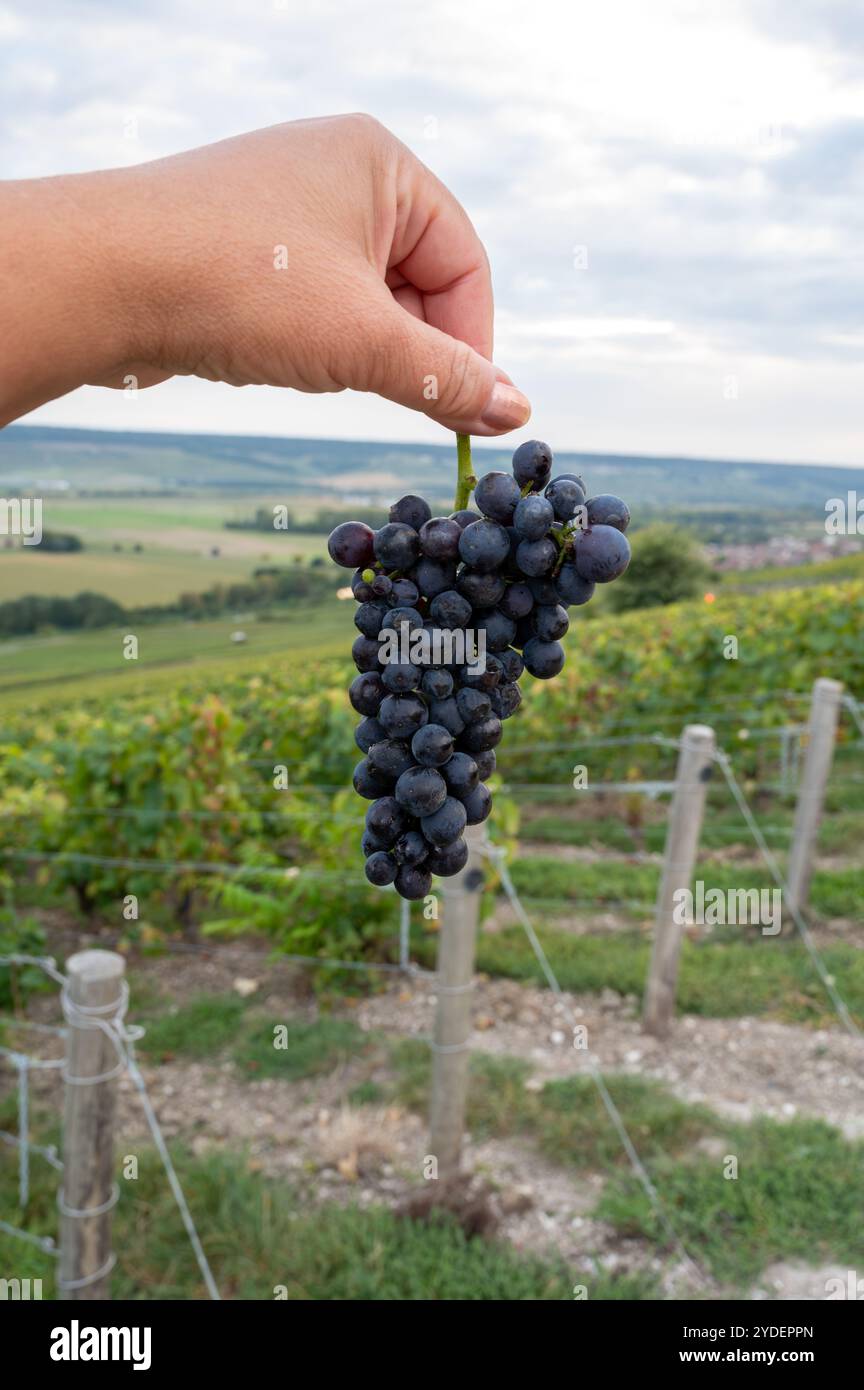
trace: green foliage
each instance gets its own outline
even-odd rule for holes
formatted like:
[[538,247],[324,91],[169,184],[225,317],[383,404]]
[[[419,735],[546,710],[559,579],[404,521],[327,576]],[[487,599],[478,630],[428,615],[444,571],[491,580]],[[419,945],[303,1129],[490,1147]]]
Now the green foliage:
[[[323,1016],[310,1022],[288,1021],[259,1021],[241,1037],[233,1054],[241,1070],[254,1077],[269,1076],[290,1080],[297,1080],[329,1072],[338,1064],[346,1062],[369,1047],[370,1038],[351,1021]],[[279,1030],[279,1047],[276,1046],[276,1030]]]
[[145,1035],[138,1046],[141,1051],[155,1059],[164,1060],[176,1056],[184,1056],[198,1059],[214,1057],[234,1041],[242,1022],[245,1006],[244,1001],[235,995],[201,995],[186,1004],[175,1007],[147,1022]]
[[44,530],[38,546],[32,547],[32,553],[66,553],[79,552],[84,549],[83,540],[76,534],[48,530]]
[[[526,855],[513,865],[512,875],[515,887],[522,896],[549,904],[556,900],[594,906],[620,901],[650,908],[656,897],[660,875],[659,865],[605,860],[600,869],[596,863],[568,862],[554,857]],[[813,910],[824,917],[861,917],[864,904],[864,869],[817,870],[812,876],[810,897]],[[737,864],[703,858],[697,864],[694,877],[701,879],[710,887],[725,891],[771,888],[777,886],[764,862]]]
[[82,592],[70,598],[27,595],[0,604],[0,636],[7,637],[36,632],[44,628],[75,629],[91,629],[119,624],[125,616],[124,608],[112,599],[98,593]]
[[[864,1144],[845,1141],[838,1131],[818,1120],[773,1121],[763,1118],[748,1126],[724,1124],[724,1150],[738,1159],[738,1180],[726,1179],[722,1159],[699,1156],[680,1161],[659,1158],[652,1173],[684,1244],[697,1251],[718,1279],[740,1285],[756,1277],[761,1269],[773,1261],[798,1259],[815,1266],[829,1260],[853,1267],[863,1259],[860,1227],[848,1214],[864,1209]],[[607,1185],[595,1214],[628,1236],[645,1236],[665,1246],[669,1240],[633,1176],[621,1173]]]
[[[43,956],[47,953],[45,933],[39,923],[30,918],[20,918],[11,905],[0,908],[0,956],[18,955]],[[0,1009],[17,1011],[34,992],[55,987],[39,967],[27,965],[10,965],[0,964]],[[0,888],[4,882],[0,873]]]
[[610,588],[609,602],[616,611],[650,608],[694,598],[703,590],[712,572],[693,536],[671,524],[659,523],[638,532],[632,539],[632,557],[627,572]]
[[[519,1134],[531,1139],[545,1155],[556,1162],[596,1170],[628,1164],[626,1155],[592,1078],[583,1075],[548,1082],[539,1090],[525,1088],[533,1068],[520,1058],[475,1053],[471,1055],[467,1125],[477,1140]],[[698,1139],[717,1128],[716,1117],[704,1108],[679,1101],[658,1082],[635,1076],[605,1077],[613,1099],[642,1158],[650,1163],[667,1153],[683,1153]],[[391,1046],[390,1061],[395,1076],[394,1097],[407,1107],[426,1112],[431,1071],[428,1046],[407,1039]]]
[[[785,1021],[827,1026],[836,1021],[834,1009],[803,945],[793,941],[762,937],[752,941],[715,940],[683,943],[677,997],[679,1012],[721,1017],[764,1014]],[[606,987],[642,998],[651,944],[633,932],[601,936],[579,936],[546,927],[539,932],[543,946],[562,988],[576,992],[597,992]],[[523,929],[515,927],[481,936],[478,943],[477,968],[482,971],[540,984],[544,978]],[[864,1021],[864,952],[843,943],[823,948],[821,955],[859,1027]]]
[[[250,1171],[243,1154],[214,1151],[196,1159],[180,1148],[173,1153],[181,1181],[192,1202],[198,1229],[222,1297],[239,1300],[440,1301],[569,1300],[575,1283],[587,1285],[592,1300],[657,1297],[658,1288],[652,1276],[623,1276],[569,1268],[560,1260],[523,1256],[504,1243],[468,1238],[450,1220],[418,1225],[378,1206],[362,1208],[325,1203],[312,1206],[303,1192]],[[115,1245],[120,1260],[111,1281],[115,1299],[200,1299],[206,1297],[183,1224],[156,1154],[144,1149],[137,1182],[126,1184],[114,1217]],[[56,1262],[32,1246],[0,1233],[0,1266],[20,1278],[42,1278],[45,1298],[52,1297]],[[28,1231],[56,1235],[56,1175],[44,1163],[32,1167],[32,1198],[26,1221]],[[14,1211],[18,1188],[13,1164],[0,1168],[0,1210]]]

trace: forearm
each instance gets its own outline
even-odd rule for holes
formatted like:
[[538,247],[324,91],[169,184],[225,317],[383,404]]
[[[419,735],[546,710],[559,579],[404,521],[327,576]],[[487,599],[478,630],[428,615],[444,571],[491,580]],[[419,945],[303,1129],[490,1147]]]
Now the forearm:
[[104,381],[121,372],[124,363],[137,357],[135,320],[140,331],[146,331],[146,307],[136,304],[134,251],[124,199],[118,195],[124,171],[0,183],[0,426],[85,383]]

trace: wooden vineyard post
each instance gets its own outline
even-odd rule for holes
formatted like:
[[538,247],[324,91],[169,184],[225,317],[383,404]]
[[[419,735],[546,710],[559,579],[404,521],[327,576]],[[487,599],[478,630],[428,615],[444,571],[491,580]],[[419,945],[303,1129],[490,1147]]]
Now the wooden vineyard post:
[[715,747],[715,732],[706,725],[687,725],[683,731],[677,767],[675,789],[670,807],[662,877],[657,900],[654,936],[644,1003],[643,1024],[645,1031],[661,1037],[669,1032],[674,1014],[678,969],[684,922],[675,920],[676,892],[681,889],[690,889],[697,855],[708,779],[712,770]]
[[63,1144],[63,1172],[60,1205],[61,1219],[58,1293],[67,1300],[107,1300],[110,1296],[110,1272],[112,1265],[111,1228],[116,1189],[114,1178],[114,1127],[116,1080],[120,1059],[112,1038],[94,1020],[111,1021],[121,1005],[125,961],[118,953],[89,949],[69,957],[66,969],[68,978],[66,1080]]
[[834,679],[820,678],[814,683],[808,729],[808,740],[803,773],[798,794],[788,868],[785,907],[790,911],[802,911],[807,905],[813,860],[828,779],[831,770],[843,685]]
[[450,1178],[459,1171],[467,1095],[475,949],[483,879],[483,862],[479,847],[482,841],[482,826],[468,827],[465,833],[470,852],[465,868],[457,875],[443,881],[444,910],[438,948],[438,994],[434,1035],[430,1116],[430,1155],[437,1160],[438,1180]]

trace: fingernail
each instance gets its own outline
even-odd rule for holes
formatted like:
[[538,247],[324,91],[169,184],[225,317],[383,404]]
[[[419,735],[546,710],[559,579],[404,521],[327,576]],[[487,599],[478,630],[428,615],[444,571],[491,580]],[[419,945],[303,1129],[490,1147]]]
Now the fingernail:
[[531,408],[527,397],[516,388],[499,381],[495,385],[487,406],[481,417],[483,425],[491,429],[510,430],[524,425],[530,416]]

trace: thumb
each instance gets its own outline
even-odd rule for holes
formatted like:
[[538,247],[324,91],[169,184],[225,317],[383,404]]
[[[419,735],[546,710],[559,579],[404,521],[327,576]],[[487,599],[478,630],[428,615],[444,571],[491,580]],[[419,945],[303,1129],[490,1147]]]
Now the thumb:
[[387,399],[422,412],[452,431],[481,436],[498,435],[524,426],[532,411],[528,400],[501,370],[464,342],[432,326],[408,312],[389,296],[377,299],[371,332],[367,324],[360,375],[365,379],[356,383],[356,389],[372,391]]

